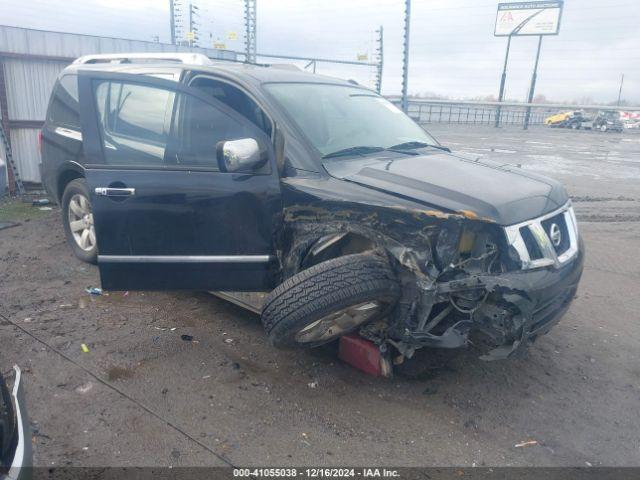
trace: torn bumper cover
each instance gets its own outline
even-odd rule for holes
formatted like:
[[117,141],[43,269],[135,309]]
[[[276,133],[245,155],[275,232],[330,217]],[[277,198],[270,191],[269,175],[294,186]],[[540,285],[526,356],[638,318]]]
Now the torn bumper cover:
[[504,359],[512,355],[523,346],[549,331],[560,319],[567,310],[575,295],[583,269],[584,251],[582,240],[578,238],[576,252],[573,258],[559,268],[552,267],[529,270],[522,270],[498,274],[482,274],[470,276],[463,279],[433,284],[431,288],[425,289],[424,294],[432,298],[444,298],[457,292],[480,291],[484,292],[484,301],[469,313],[468,318],[460,319],[437,334],[431,332],[404,330],[399,339],[403,344],[417,347],[458,348],[468,344],[470,335],[478,333],[494,347],[491,351],[481,357],[486,360]]

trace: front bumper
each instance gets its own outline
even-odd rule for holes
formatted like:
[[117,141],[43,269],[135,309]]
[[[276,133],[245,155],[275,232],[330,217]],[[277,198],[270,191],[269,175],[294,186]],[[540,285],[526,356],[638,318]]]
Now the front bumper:
[[16,424],[15,433],[17,440],[12,459],[8,466],[6,473],[0,473],[0,480],[26,480],[32,477],[30,469],[32,457],[32,453],[31,436],[27,416],[21,370],[18,366],[14,366],[15,378],[11,394],[12,405]]
[[[515,272],[510,274],[503,274],[499,279],[493,280],[485,279],[485,281],[494,283],[494,287],[503,297],[509,303],[516,306],[519,313],[514,318],[509,328],[502,332],[504,342],[482,358],[487,359],[495,359],[506,358],[514,353],[520,348],[533,341],[539,336],[547,333],[564,316],[575,296],[584,266],[584,245],[582,239],[578,239],[578,248],[575,256],[560,268],[551,267],[537,270]],[[496,329],[496,325],[490,325],[491,319],[483,318],[484,324],[480,326]]]
[[400,340],[415,347],[456,348],[468,345],[470,335],[481,334],[485,344],[490,345],[490,350],[480,358],[487,360],[494,360],[508,358],[536,339],[540,335],[547,333],[560,319],[569,307],[574,297],[582,274],[584,262],[584,245],[581,238],[577,238],[575,255],[559,267],[553,265],[498,274],[473,275],[462,279],[437,284],[432,292],[435,297],[442,298],[460,292],[483,289],[487,293],[486,300],[468,318],[462,319],[451,325],[439,335],[406,330]]

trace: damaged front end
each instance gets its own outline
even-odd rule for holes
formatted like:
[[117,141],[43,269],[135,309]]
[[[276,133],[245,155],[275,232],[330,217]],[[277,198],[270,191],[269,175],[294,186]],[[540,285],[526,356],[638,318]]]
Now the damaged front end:
[[[404,357],[410,358],[418,347],[458,349],[470,343],[480,346],[485,360],[507,358],[553,326],[566,310],[574,297],[582,271],[583,250],[571,204],[539,218],[509,227],[503,227],[487,219],[481,219],[467,211],[449,214],[436,211],[412,209],[404,207],[368,208],[363,210],[360,206],[334,208],[326,201],[322,207],[293,207],[285,211],[285,223],[289,226],[288,253],[282,264],[290,274],[333,255],[368,249],[388,256],[402,286],[402,297],[389,315],[363,326],[358,333],[386,350],[391,346]],[[557,239],[558,228],[563,238]]]
[[[391,344],[402,354],[408,357],[419,347],[458,348],[472,342],[484,351],[481,359],[490,360],[507,358],[522,347],[548,331],[563,315],[575,295],[582,270],[583,254],[573,210],[568,203],[563,208],[539,218],[506,228],[473,219],[466,215],[452,215],[444,221],[430,248],[420,252],[403,252],[416,257],[412,262],[403,261],[404,265],[419,265],[419,270],[413,269],[415,280],[413,285],[405,283],[404,295],[396,315],[386,329],[385,341]],[[375,339],[375,326],[370,325],[361,334]],[[553,236],[561,229],[561,241]]]

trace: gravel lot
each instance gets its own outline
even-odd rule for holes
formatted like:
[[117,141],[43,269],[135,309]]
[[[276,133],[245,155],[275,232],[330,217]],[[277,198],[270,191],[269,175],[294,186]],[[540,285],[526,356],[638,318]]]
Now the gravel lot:
[[[413,376],[387,380],[368,377],[337,360],[331,347],[311,351],[281,352],[268,345],[257,317],[208,294],[114,292],[107,296],[89,296],[83,289],[99,285],[97,268],[77,261],[65,243],[58,211],[42,212],[30,207],[0,206],[3,217],[22,217],[21,225],[0,231],[0,311],[8,320],[0,319],[0,370],[7,371],[15,362],[25,369],[27,400],[33,427],[36,465],[120,466],[141,465],[385,465],[398,466],[497,465],[640,465],[640,297],[640,258],[637,253],[640,234],[640,131],[619,134],[534,128],[528,131],[466,126],[433,125],[431,129],[441,141],[456,150],[495,157],[556,177],[566,183],[574,199],[587,250],[586,268],[576,302],[558,326],[531,348],[526,358],[490,363],[479,361],[472,349],[448,358],[426,351],[414,361]],[[538,445],[516,448],[515,443],[536,439]],[[181,335],[191,335],[194,341],[183,341]]]

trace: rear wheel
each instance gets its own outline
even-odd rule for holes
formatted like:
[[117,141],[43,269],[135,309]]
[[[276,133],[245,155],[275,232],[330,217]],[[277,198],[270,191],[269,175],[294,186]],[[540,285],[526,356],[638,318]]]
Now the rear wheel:
[[274,290],[266,297],[262,314],[262,322],[271,341],[275,346],[283,348],[298,346],[312,347],[332,341],[343,335],[387,314],[398,300],[400,293],[400,286],[387,260],[372,254],[354,254],[326,261],[311,267],[288,279]]
[[604,124],[600,126],[600,130],[603,132],[606,132],[607,130],[607,126],[608,125]]
[[90,263],[97,263],[97,246],[92,209],[88,188],[85,180],[80,178],[70,181],[65,190],[62,199],[62,210],[63,224],[66,238],[74,253],[80,260]]

